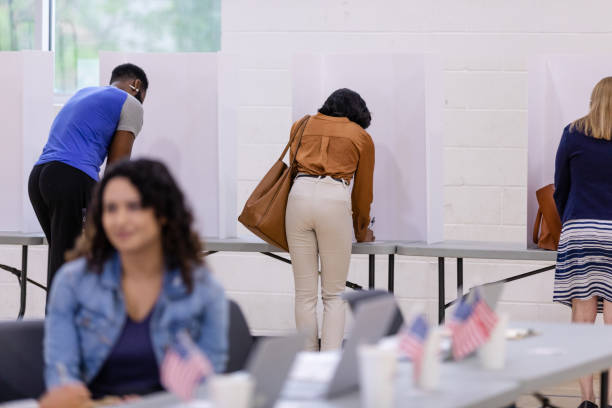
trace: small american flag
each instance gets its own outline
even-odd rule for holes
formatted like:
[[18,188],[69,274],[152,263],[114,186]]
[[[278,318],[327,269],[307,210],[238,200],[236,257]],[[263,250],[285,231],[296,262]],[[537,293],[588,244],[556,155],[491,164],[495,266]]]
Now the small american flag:
[[469,296],[461,300],[455,309],[447,326],[452,333],[453,342],[452,347],[453,357],[457,360],[461,359],[475,350],[489,339],[491,331],[497,323],[498,318],[496,314],[488,305],[476,289],[474,294],[470,300]]
[[190,400],[196,388],[202,381],[202,380],[213,372],[212,366],[205,354],[201,351],[197,347],[186,332],[182,332],[177,335],[176,343],[167,349],[160,371],[161,375],[161,382],[164,387],[184,400]]
[[413,361],[414,375],[415,381],[420,375],[421,369],[421,365],[425,342],[429,331],[429,327],[425,315],[421,314],[414,319],[410,325],[405,327],[400,337],[399,347],[401,352],[411,359]]

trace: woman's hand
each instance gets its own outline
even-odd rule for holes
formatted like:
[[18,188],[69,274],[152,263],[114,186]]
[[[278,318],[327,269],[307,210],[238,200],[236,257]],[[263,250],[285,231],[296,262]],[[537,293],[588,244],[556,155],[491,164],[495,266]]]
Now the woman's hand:
[[46,392],[41,398],[39,402],[40,408],[83,408],[89,406],[91,400],[89,390],[82,384],[76,383],[66,385],[57,387]]
[[130,402],[137,400],[141,398],[139,395],[128,395],[126,396],[107,396],[101,399],[94,400],[88,408],[94,408],[110,406]]
[[369,228],[368,228],[365,236],[362,242],[371,242],[375,241],[375,237],[373,231]]

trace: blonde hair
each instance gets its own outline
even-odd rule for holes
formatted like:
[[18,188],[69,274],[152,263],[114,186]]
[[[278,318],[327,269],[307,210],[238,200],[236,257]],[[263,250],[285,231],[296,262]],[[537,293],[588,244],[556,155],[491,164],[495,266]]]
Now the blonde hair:
[[590,109],[589,113],[585,116],[575,121],[571,124],[570,131],[576,129],[581,132],[596,139],[612,140],[612,77],[605,77],[596,84],[591,94]]

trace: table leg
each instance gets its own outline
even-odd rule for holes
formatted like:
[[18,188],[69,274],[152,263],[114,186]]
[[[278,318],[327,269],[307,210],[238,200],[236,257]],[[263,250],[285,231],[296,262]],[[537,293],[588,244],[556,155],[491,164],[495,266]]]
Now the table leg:
[[463,258],[457,258],[457,299],[460,299],[463,295]]
[[601,372],[600,381],[600,407],[605,408],[609,407],[610,401],[608,401],[609,385],[609,371],[608,370]]
[[438,320],[440,325],[444,322],[445,314],[445,257],[438,257]]
[[27,276],[28,247],[27,245],[22,245],[22,261],[21,265],[20,286],[20,306],[18,315],[18,319],[23,319],[25,313],[26,305]]
[[388,259],[388,291],[391,293],[395,292],[394,291],[394,254],[389,254]]
[[370,289],[374,289],[375,285],[375,255],[373,254],[369,254],[369,271],[368,288]]

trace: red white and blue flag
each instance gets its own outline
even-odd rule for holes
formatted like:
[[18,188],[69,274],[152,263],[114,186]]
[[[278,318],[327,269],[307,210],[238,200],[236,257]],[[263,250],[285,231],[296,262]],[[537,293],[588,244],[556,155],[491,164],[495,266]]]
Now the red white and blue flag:
[[413,320],[411,324],[403,329],[400,337],[399,346],[400,351],[413,361],[415,381],[421,373],[421,365],[425,342],[429,332],[429,326],[424,315],[420,314]]
[[498,319],[496,313],[489,306],[479,293],[478,289],[475,289],[473,295],[462,298],[454,310],[447,324],[447,326],[452,334],[452,349],[453,357],[457,360],[461,359],[475,350],[489,339],[491,331],[497,323]]
[[183,400],[188,400],[192,399],[195,390],[207,376],[213,373],[213,369],[211,364],[205,355],[193,342],[186,332],[181,332],[172,346],[167,349],[160,371],[161,383],[167,390],[175,394]]

